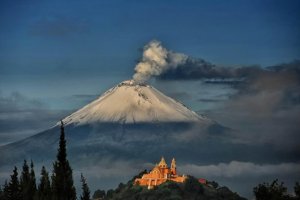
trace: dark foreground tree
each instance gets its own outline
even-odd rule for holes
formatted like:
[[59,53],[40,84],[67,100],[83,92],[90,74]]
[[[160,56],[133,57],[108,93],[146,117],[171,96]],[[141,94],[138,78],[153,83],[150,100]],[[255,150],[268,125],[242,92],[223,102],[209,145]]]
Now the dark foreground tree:
[[11,179],[8,185],[7,198],[7,200],[21,200],[22,198],[21,189],[18,177],[17,167],[15,165],[13,172],[12,176],[11,174]]
[[36,181],[34,169],[34,165],[32,160],[31,159],[30,170],[30,174],[29,189],[29,197],[32,197],[28,199],[33,199],[35,197],[37,189],[36,186]]
[[260,184],[253,189],[254,194],[256,198],[256,200],[284,200],[293,199],[288,195],[287,194],[287,189],[282,181],[279,185],[278,180],[279,179],[275,179],[271,184],[267,183]]
[[103,199],[106,195],[106,194],[105,190],[101,190],[99,189],[95,191],[92,197],[94,198],[92,199],[100,199],[98,198]]
[[297,200],[300,200],[300,186],[299,182],[296,182],[294,188],[294,190],[296,197]]
[[24,160],[24,162],[20,179],[21,192],[23,200],[33,200],[35,196],[36,190],[36,184],[35,175],[33,167],[33,163],[31,160],[31,168],[29,171],[29,167],[26,160]]
[[199,182],[196,178],[192,177],[189,177],[185,182],[185,190],[192,192],[196,192],[200,194],[203,194],[203,190],[204,192],[202,184],[200,183]]
[[22,193],[23,200],[32,200],[33,198],[34,197],[30,195],[30,174],[29,167],[26,160],[24,160],[24,163],[22,168],[22,172],[20,178],[21,193]]
[[82,191],[83,189],[82,194],[80,198],[82,200],[90,200],[90,191],[85,178],[81,173]]
[[109,189],[106,193],[106,198],[109,199],[113,198],[114,192],[114,190],[113,189]]
[[3,186],[2,193],[0,199],[3,200],[7,200],[8,199],[9,187],[6,179],[5,182]]
[[2,186],[0,186],[0,200],[4,200],[4,191],[2,190]]
[[44,166],[43,165],[41,172],[40,184],[38,186],[37,194],[38,200],[51,200],[51,187],[48,172],[46,170]]
[[76,193],[75,188],[73,183],[72,170],[69,163],[67,159],[66,144],[64,129],[63,122],[61,122],[61,131],[57,156],[57,160],[55,161],[53,165],[52,184],[53,199],[56,200],[75,200],[76,198]]

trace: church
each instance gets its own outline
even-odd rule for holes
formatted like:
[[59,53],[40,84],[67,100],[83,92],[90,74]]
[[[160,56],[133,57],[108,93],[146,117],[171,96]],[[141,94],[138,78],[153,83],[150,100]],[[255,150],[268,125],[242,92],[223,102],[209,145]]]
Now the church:
[[135,179],[134,184],[148,187],[148,189],[152,189],[153,187],[161,184],[167,181],[172,181],[182,183],[188,178],[184,175],[181,176],[177,174],[176,167],[176,162],[174,158],[172,160],[170,169],[166,163],[164,158],[162,157],[160,162],[150,171],[150,173],[145,174],[140,178]]

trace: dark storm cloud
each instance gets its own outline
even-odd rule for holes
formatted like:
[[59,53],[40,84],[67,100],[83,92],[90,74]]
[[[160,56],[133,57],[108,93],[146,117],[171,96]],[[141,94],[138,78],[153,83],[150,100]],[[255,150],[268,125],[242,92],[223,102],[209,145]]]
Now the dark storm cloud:
[[187,164],[182,166],[183,169],[192,173],[199,176],[204,174],[208,177],[206,178],[226,177],[228,178],[246,176],[246,177],[253,176],[273,175],[280,174],[291,175],[300,173],[300,163],[290,163],[268,164],[257,164],[249,162],[232,161],[228,163],[219,163],[215,165],[199,165]]
[[219,78],[223,79],[236,78],[232,80],[225,81],[231,83],[234,81],[238,81],[237,77],[238,78],[242,78],[255,75],[264,71],[263,69],[258,66],[254,66],[236,67],[237,68],[229,67],[224,67],[215,65],[206,61],[202,59],[199,59],[188,57],[184,63],[179,65],[176,67],[170,68],[162,73],[159,77],[161,79],[168,79],[172,80],[175,79],[182,80],[205,79]]
[[238,84],[244,81],[249,79],[253,79],[258,76],[267,75],[271,75],[279,73],[295,73],[300,75],[300,71],[299,67],[300,63],[300,60],[296,60],[290,63],[285,63],[277,65],[264,68],[256,65],[251,66],[231,67],[226,67],[215,65],[202,59],[194,58],[188,56],[182,63],[177,66],[168,68],[164,71],[158,76],[159,79],[172,80],[191,80],[204,79],[206,83],[227,84]]
[[237,142],[248,143],[271,144],[280,149],[291,151],[291,154],[300,154],[298,149],[300,138],[300,127],[299,123],[300,115],[300,61],[296,61],[289,64],[284,64],[268,68],[263,72],[249,78],[242,84],[238,86],[238,93],[234,95],[226,102],[224,107],[211,115],[229,127],[238,129]]
[[44,37],[65,37],[86,32],[88,28],[87,22],[83,20],[61,16],[57,16],[49,18],[44,18],[40,19],[30,26],[30,32],[32,35]]
[[8,96],[0,95],[0,141],[1,141],[0,145],[5,143],[10,142],[21,139],[45,129],[48,127],[52,126],[60,119],[66,115],[67,111],[61,110],[52,110],[48,108],[45,104],[37,100],[34,100],[27,98],[19,93],[15,92]]

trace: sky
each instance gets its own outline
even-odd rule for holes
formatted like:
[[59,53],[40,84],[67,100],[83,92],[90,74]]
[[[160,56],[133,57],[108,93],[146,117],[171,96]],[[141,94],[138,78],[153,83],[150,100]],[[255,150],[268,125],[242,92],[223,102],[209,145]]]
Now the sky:
[[[297,146],[299,145],[300,93],[299,68],[300,50],[300,27],[299,14],[300,2],[296,0],[233,0],[223,1],[219,0],[205,1],[182,0],[166,1],[157,0],[149,1],[127,0],[98,1],[94,0],[86,1],[44,1],[12,1],[2,0],[0,4],[0,144],[5,144],[22,139],[53,126],[57,121],[83,106],[119,82],[132,78],[136,64],[143,58],[143,52],[150,41],[156,40],[170,52],[177,52],[186,56],[187,60],[174,68],[167,69],[160,74],[152,77],[148,81],[164,93],[182,102],[200,114],[204,114],[222,124],[240,131],[234,138],[236,143],[248,143],[271,144],[283,155],[291,155],[286,158],[273,156],[265,165],[278,169],[291,169],[285,166],[296,166],[299,162]],[[246,164],[233,162],[225,164],[228,170],[238,166],[247,170],[249,166],[264,170],[254,162]],[[185,167],[190,170],[210,172],[218,176],[219,171],[208,171],[212,168],[190,165]],[[224,169],[224,165],[216,164],[214,169]],[[221,82],[206,81],[221,77]],[[293,175],[286,171],[288,179]],[[246,79],[240,83],[232,82]]]

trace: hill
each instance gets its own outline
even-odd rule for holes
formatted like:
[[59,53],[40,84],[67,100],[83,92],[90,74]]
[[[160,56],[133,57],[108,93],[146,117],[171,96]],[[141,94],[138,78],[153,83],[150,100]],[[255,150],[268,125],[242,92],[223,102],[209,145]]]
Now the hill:
[[189,176],[187,180],[183,183],[179,183],[168,181],[164,183],[149,190],[145,187],[133,184],[135,178],[140,177],[144,173],[141,173],[137,176],[136,176],[125,184],[121,183],[119,185],[115,190],[108,190],[104,197],[100,198],[106,200],[183,200],[226,200],[246,200],[245,198],[241,197],[236,193],[231,191],[228,187],[219,187],[216,182],[212,182],[207,184],[203,184],[199,183],[195,177]]

